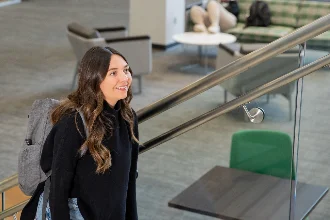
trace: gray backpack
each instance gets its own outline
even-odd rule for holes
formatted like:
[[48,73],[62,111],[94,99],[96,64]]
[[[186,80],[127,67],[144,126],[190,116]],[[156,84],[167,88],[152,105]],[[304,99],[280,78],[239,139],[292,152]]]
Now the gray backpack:
[[[48,173],[44,173],[40,166],[40,160],[44,143],[53,126],[50,119],[50,115],[55,106],[59,104],[58,100],[47,98],[48,99],[37,100],[33,102],[32,108],[28,117],[28,123],[26,137],[22,147],[19,154],[18,167],[18,180],[19,186],[23,193],[29,196],[32,196],[37,187],[39,183],[44,182],[51,175],[51,171]],[[78,110],[83,122],[85,129],[86,135],[88,135],[86,128],[85,121],[82,113]]]

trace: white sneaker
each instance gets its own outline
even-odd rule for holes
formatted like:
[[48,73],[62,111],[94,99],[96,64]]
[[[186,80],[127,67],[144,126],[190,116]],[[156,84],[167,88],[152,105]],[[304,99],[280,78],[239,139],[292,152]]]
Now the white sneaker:
[[205,25],[201,24],[195,24],[193,28],[194,31],[197,32],[207,32],[207,29]]
[[220,26],[209,26],[208,29],[209,32],[212,33],[219,33],[220,31]]

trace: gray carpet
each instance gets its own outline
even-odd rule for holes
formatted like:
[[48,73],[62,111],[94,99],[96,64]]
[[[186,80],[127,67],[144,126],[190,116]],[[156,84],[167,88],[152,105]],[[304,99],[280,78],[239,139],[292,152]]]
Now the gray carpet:
[[[128,25],[129,7],[128,0],[97,1],[77,0],[60,1],[30,0],[17,5],[0,8],[0,37],[0,78],[0,180],[17,172],[17,155],[24,137],[29,108],[35,99],[49,97],[58,98],[65,97],[69,92],[75,65],[75,58],[65,34],[66,25],[72,21],[77,21],[94,27]],[[265,108],[266,118],[262,124],[256,125],[244,121],[241,109],[228,113],[189,132],[141,155],[139,161],[139,175],[137,191],[139,215],[142,220],[162,219],[166,220],[215,219],[208,217],[167,207],[167,202],[200,177],[215,165],[228,166],[231,136],[235,132],[241,129],[265,129],[278,130],[293,134],[293,121],[288,121],[288,104],[286,99],[276,95],[267,105],[262,97],[252,104]],[[328,145],[330,141],[329,111],[330,105],[329,92],[330,77],[326,71],[320,71],[305,78],[299,154],[298,179],[304,182],[330,186],[329,164],[330,166],[330,151]],[[134,97],[131,105],[137,110],[146,106],[191,83],[203,76],[200,72],[202,68],[182,69],[184,65],[197,62],[197,48],[177,46],[167,51],[153,51],[153,73],[144,78],[143,93]],[[218,86],[140,125],[141,142],[146,141],[192,118],[219,106],[223,101],[223,89]],[[312,213],[310,219],[315,220],[330,219],[330,199],[327,195]],[[216,51],[215,47],[210,53],[210,61],[212,65]]]

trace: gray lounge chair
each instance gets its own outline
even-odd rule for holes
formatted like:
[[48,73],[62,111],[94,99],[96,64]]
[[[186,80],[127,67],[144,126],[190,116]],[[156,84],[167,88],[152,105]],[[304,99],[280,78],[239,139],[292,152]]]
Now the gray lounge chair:
[[[251,90],[298,68],[298,48],[293,48],[286,52],[270,59],[254,67],[249,69],[242,73],[221,83],[220,86],[224,88],[224,99],[227,103],[227,91],[233,95],[238,97]],[[230,45],[219,45],[216,61],[216,68],[218,69],[231,62],[265,45],[266,44],[247,44],[245,45],[234,44]],[[267,94],[267,103],[269,100],[270,94],[282,94],[289,102],[289,119],[292,120],[292,93],[295,87],[295,81]]]
[[77,68],[81,59],[87,50],[94,46],[108,46],[113,48],[117,50],[125,56],[129,64],[133,71],[133,78],[138,79],[138,91],[134,94],[138,94],[142,92],[142,77],[143,75],[151,73],[152,69],[152,56],[151,41],[149,36],[134,36],[128,37],[126,27],[98,28],[90,28],[86,26],[83,26],[77,23],[72,23],[68,25],[67,34],[70,43],[72,47],[77,59],[77,63],[72,84],[72,90],[76,83],[77,72]]

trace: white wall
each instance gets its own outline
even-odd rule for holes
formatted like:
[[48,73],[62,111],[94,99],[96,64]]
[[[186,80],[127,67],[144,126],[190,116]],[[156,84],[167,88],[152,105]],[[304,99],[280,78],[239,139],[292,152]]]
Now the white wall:
[[130,5],[129,32],[129,36],[140,35],[150,35],[153,44],[166,45],[173,43],[172,36],[177,33],[182,33],[184,30],[185,1],[186,0],[131,0]]
[[172,38],[174,34],[182,33],[184,32],[185,20],[185,0],[167,0],[166,3],[166,15],[167,13],[166,20],[166,44],[170,44],[175,42]]

